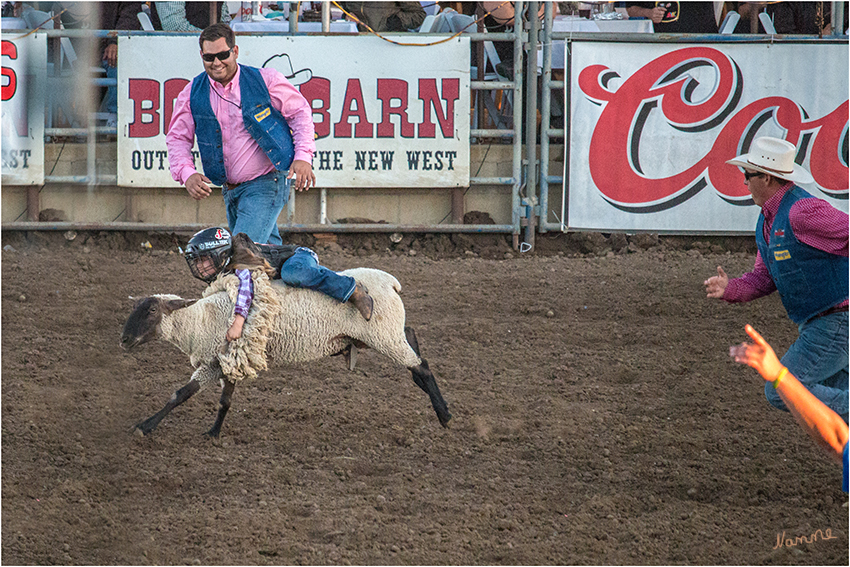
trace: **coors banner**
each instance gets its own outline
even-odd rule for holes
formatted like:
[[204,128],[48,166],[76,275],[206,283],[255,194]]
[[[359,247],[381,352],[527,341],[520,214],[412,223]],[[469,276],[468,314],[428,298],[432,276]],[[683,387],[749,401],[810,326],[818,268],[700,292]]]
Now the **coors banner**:
[[[239,63],[259,67],[272,67],[283,73],[312,105],[317,139],[313,166],[319,187],[452,187],[469,185],[469,38],[460,37],[446,43],[426,47],[394,45],[373,37],[239,36],[236,41],[239,48]],[[119,186],[176,187],[169,173],[165,139],[177,95],[203,69],[197,37],[128,36],[119,38],[119,98],[118,175]],[[429,39],[404,37],[404,42],[425,42]],[[196,168],[202,169],[196,147]]]
[[691,45],[572,43],[571,98],[568,183],[569,187],[569,227],[600,230],[644,230],[674,232],[753,232],[759,209],[750,198],[740,170],[724,162],[747,151],[754,138],[767,135],[786,139],[798,147],[797,162],[810,170],[816,182],[803,188],[842,210],[848,211],[848,55],[847,44],[709,44]]

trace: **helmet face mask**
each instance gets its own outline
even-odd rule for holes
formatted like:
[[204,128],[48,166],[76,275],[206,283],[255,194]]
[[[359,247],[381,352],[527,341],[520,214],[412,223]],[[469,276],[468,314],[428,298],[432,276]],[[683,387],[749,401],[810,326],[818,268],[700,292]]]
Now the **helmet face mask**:
[[211,283],[230,260],[232,239],[230,234],[226,229],[216,227],[205,229],[197,233],[189,240],[184,255],[193,276],[207,283]]

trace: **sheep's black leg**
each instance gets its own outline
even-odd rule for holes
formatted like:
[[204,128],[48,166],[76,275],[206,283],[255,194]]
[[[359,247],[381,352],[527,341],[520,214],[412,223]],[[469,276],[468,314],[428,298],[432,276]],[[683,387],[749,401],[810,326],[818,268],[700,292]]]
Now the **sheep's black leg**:
[[412,373],[414,382],[424,391],[429,395],[433,407],[442,426],[446,427],[452,417],[436,383],[435,379],[428,366],[427,361],[423,358],[419,366],[409,368]]
[[414,330],[410,327],[405,327],[404,329],[407,340],[413,350],[421,360],[421,364],[415,367],[408,368],[412,373],[413,380],[424,392],[428,394],[441,425],[445,428],[452,417],[442,396],[426,360],[421,357],[417,338]]
[[213,438],[218,438],[220,433],[221,427],[224,419],[231,405],[231,399],[235,386],[235,382],[224,378],[223,383],[222,392],[220,400],[220,404],[216,420],[211,429],[204,434],[207,436]]
[[157,426],[162,419],[173,409],[183,403],[201,389],[201,383],[193,377],[188,383],[176,391],[168,402],[165,407],[151,417],[136,425],[135,429],[145,435],[150,434]]
[[417,338],[414,329],[411,327],[404,327],[405,336],[408,343],[417,355],[421,357],[420,351]]

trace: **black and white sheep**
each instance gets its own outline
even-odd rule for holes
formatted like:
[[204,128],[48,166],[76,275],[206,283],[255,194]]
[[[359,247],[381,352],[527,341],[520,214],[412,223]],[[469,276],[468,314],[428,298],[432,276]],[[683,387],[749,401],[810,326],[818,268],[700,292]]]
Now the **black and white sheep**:
[[[380,270],[357,268],[340,272],[365,285],[374,301],[374,314],[370,321],[365,321],[350,303],[342,303],[315,291],[289,287],[275,279],[270,286],[280,303],[263,353],[271,366],[310,361],[337,354],[348,354],[353,346],[371,348],[410,370],[415,383],[428,394],[441,425],[447,426],[451,416],[426,360],[420,357],[415,332],[405,325],[405,310],[399,294],[401,286],[395,277]],[[212,381],[220,381],[223,387],[216,422],[205,435],[218,438],[223,420],[231,404],[231,396],[237,380],[223,372],[221,355],[228,345],[225,336],[233,315],[233,295],[223,290],[208,294],[200,300],[186,300],[174,295],[156,295],[138,300],[124,326],[120,344],[126,351],[154,339],[164,339],[188,355],[195,370],[189,382],[175,392],[163,409],[137,425],[135,429],[145,435],[151,433],[168,413]]]

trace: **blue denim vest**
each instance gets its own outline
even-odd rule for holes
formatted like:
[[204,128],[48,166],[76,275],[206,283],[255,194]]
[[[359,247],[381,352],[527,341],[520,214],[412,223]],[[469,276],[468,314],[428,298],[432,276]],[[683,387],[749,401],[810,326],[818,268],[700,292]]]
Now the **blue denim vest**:
[[769,245],[763,236],[764,214],[760,214],[756,230],[756,240],[759,252],[767,267],[789,317],[798,325],[807,321],[816,315],[848,298],[848,258],[830,254],[801,242],[795,236],[790,224],[789,213],[791,206],[800,199],[813,198],[811,194],[795,185],[783,197],[772,225]]
[[[247,131],[265,153],[278,171],[286,171],[290,168],[294,155],[294,146],[291,131],[286,120],[280,112],[272,106],[268,89],[258,68],[240,65],[240,77],[239,82],[243,120]],[[222,185],[227,181],[223,158],[221,129],[210,102],[210,88],[208,76],[204,71],[193,79],[191,90],[190,105],[195,125],[195,130],[202,162],[204,173],[215,185]]]

